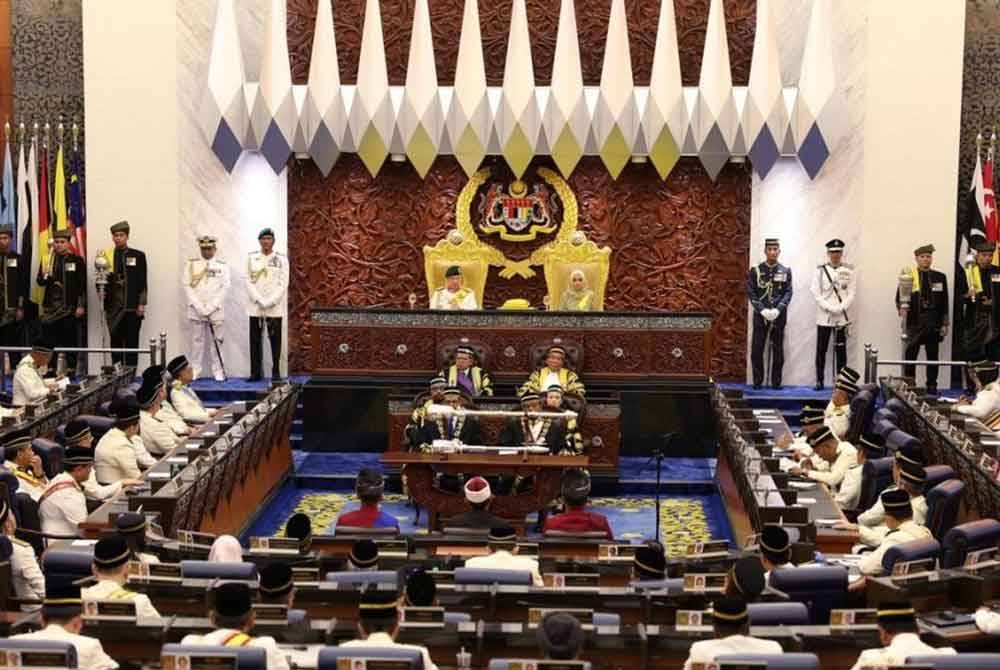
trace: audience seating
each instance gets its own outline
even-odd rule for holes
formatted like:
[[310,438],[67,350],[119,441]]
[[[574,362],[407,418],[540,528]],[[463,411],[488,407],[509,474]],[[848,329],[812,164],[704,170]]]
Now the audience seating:
[[729,654],[717,656],[715,661],[720,664],[727,661],[738,663],[766,663],[766,670],[819,670],[819,658],[813,653],[784,653],[782,654]]
[[906,659],[908,665],[923,666],[930,666],[938,670],[1000,670],[1000,654],[996,653],[963,653],[965,654],[919,655],[911,656]]
[[875,418],[875,422],[873,428],[873,432],[877,434],[881,437],[886,438],[892,431],[897,430],[897,428],[894,420],[885,417],[881,417],[877,414]]
[[381,571],[343,571],[329,572],[326,574],[325,581],[341,584],[395,584],[398,580],[398,574],[396,571],[385,570]]
[[81,414],[76,418],[86,421],[90,427],[93,439],[93,443],[96,445],[103,435],[115,426],[115,418],[108,416],[103,416],[87,414]]
[[806,604],[810,614],[810,622],[817,625],[828,624],[830,610],[846,607],[847,598],[848,573],[846,568],[836,566],[819,566],[815,567],[780,568],[772,571],[769,578],[769,586],[788,595],[789,600]]
[[899,416],[905,412],[906,408],[905,404],[899,398],[891,398],[884,404],[883,408],[888,410]]
[[184,578],[242,580],[252,581],[257,579],[256,564],[243,562],[216,562],[197,560],[185,560],[180,562],[181,573]]
[[926,499],[928,507],[926,525],[935,538],[942,539],[949,529],[955,526],[965,487],[965,483],[958,479],[949,479],[926,492]]
[[748,607],[750,624],[761,626],[794,625],[809,625],[809,612],[806,604],[799,602],[776,602],[774,603],[750,603]]
[[895,563],[901,561],[905,562],[938,557],[941,551],[941,544],[936,539],[922,539],[891,546],[882,557],[882,566],[886,573],[891,574]]
[[956,526],[948,531],[942,542],[943,547],[941,564],[941,568],[956,568],[963,565],[969,552],[997,546],[1000,541],[1000,521],[993,519],[981,519]]
[[59,442],[44,438],[35,438],[32,442],[32,449],[34,453],[38,455],[42,463],[43,470],[48,478],[53,478],[62,472],[62,461],[64,452],[63,447]]
[[409,663],[409,670],[420,670],[423,666],[423,660],[421,650],[414,648],[406,648],[394,646],[364,645],[366,646],[338,647],[325,647],[320,650],[318,657],[318,670],[338,670],[342,665],[339,659],[364,659],[369,658],[390,659]]
[[530,586],[533,582],[530,571],[477,568],[462,568],[455,569],[454,575],[456,584],[483,584],[526,585]]
[[921,443],[916,437],[900,429],[896,428],[895,430],[889,432],[885,437],[887,447],[893,451],[905,448],[921,448]]
[[[197,658],[228,656],[236,656],[236,670],[267,670],[266,650],[258,647],[236,647],[205,645],[195,645],[165,644],[162,651],[162,657],[173,656],[189,656],[193,662],[192,666],[198,666]],[[178,667],[175,663],[172,667]]]
[[925,491],[928,491],[944,481],[954,478],[955,474],[953,468],[947,465],[930,465],[925,467],[926,478],[925,487]]

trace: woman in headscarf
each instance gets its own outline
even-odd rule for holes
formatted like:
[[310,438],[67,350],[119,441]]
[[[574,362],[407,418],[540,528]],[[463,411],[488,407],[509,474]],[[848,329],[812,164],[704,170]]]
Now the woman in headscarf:
[[559,306],[559,311],[589,311],[593,310],[594,292],[587,285],[587,280],[584,273],[581,269],[577,268],[571,271],[569,285],[563,293]]
[[213,543],[211,547],[208,559],[211,562],[243,562],[243,550],[238,540],[233,535],[221,535]]

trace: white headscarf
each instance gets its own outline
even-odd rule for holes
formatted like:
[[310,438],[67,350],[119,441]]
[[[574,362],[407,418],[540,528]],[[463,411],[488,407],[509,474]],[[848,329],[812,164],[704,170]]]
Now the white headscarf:
[[243,550],[238,540],[233,535],[221,535],[213,543],[211,547],[208,559],[211,562],[243,562]]

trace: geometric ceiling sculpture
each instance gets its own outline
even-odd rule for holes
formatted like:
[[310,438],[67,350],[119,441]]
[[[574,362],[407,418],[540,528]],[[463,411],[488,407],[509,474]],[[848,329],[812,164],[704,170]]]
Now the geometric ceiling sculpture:
[[319,0],[318,4],[308,82],[301,123],[307,151],[323,175],[327,177],[340,155],[346,130],[347,118],[339,78],[339,67],[332,9],[330,0]]
[[753,54],[746,99],[743,110],[742,131],[748,149],[747,153],[755,170],[761,179],[765,178],[780,156],[780,145],[788,130],[788,118],[784,99],[776,35],[772,13],[771,0],[757,0],[757,19]]
[[453,93],[447,116],[447,130],[453,152],[468,177],[473,177],[486,155],[490,134],[493,126],[492,115],[489,103],[481,36],[477,0],[465,0]]
[[725,163],[730,159],[739,129],[739,123],[732,86],[724,10],[722,0],[711,0],[707,29],[693,122],[694,137],[699,159],[714,182]]
[[208,68],[207,85],[199,105],[199,124],[207,141],[227,172],[231,172],[242,153],[248,126],[248,113],[244,91],[245,75],[237,27],[232,0],[219,0],[218,4]]
[[839,138],[839,127],[842,115],[838,105],[833,53],[831,8],[828,0],[814,0],[803,55],[793,119],[793,129],[797,155],[801,164],[811,179],[815,179],[829,156],[832,147]]
[[427,0],[416,0],[405,86],[397,120],[397,130],[407,156],[421,178],[425,177],[438,154],[443,126],[443,115],[438,90],[435,60]]
[[503,84],[499,108],[495,121],[496,129],[502,154],[516,177],[521,178],[535,154],[540,126],[540,116],[536,97],[535,82],[526,10],[524,0],[514,0],[513,4],[505,64]]
[[662,178],[666,179],[680,158],[683,141],[688,129],[688,113],[683,91],[673,0],[661,0],[660,12],[647,101],[642,120],[642,130],[649,158]]
[[585,98],[575,11],[573,0],[562,0],[561,5],[553,64],[551,87],[542,125],[551,156],[564,177],[568,178],[583,155],[591,123],[590,116]]
[[599,155],[612,177],[616,179],[631,157],[639,125],[639,119],[635,96],[624,0],[613,0],[608,26],[608,31],[597,104],[594,115],[594,129]]
[[395,121],[389,87],[380,11],[379,0],[367,0],[358,69],[358,81],[349,120],[349,127],[359,156],[371,175],[375,177],[389,152],[388,148],[393,134]]
[[280,174],[292,152],[292,144],[298,124],[298,116],[293,95],[287,37],[286,0],[270,0],[270,8],[265,29],[265,37],[259,85],[251,113],[251,124],[256,145],[276,174]]

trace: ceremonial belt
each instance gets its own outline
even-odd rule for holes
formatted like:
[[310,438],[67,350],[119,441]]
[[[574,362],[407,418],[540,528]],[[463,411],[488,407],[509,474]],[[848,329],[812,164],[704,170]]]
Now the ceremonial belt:
[[133,599],[137,595],[133,592],[122,588],[120,588],[108,596],[108,600],[129,600]]
[[39,506],[49,497],[58,491],[70,488],[78,488],[75,481],[63,481],[50,487],[45,491],[43,493],[39,500]]
[[242,632],[237,632],[230,635],[222,642],[222,646],[231,647],[244,647],[248,645],[252,642],[253,638]]

